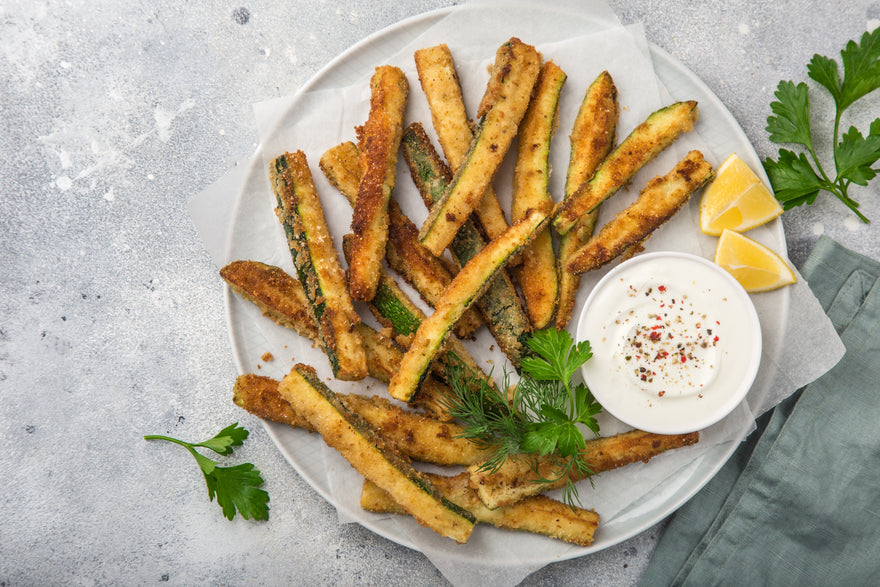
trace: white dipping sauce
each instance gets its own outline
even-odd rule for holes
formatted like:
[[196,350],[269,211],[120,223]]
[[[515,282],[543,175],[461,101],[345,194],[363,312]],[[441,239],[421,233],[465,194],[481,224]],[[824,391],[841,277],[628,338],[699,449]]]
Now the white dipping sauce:
[[589,340],[594,356],[581,367],[585,382],[606,411],[633,427],[652,432],[670,434],[699,430],[717,422],[741,402],[751,385],[760,363],[761,335],[757,314],[746,291],[722,268],[700,257],[679,253],[652,253],[638,256],[620,265],[606,275],[592,291],[582,312],[578,328],[578,340]]

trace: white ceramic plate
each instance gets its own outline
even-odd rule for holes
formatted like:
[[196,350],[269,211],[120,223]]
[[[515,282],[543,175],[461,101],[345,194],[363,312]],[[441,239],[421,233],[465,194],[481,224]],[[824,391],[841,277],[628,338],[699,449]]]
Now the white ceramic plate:
[[[711,479],[735,449],[736,443],[730,442],[714,447],[639,501],[629,505],[611,520],[602,522],[594,544],[586,549],[537,536],[481,527],[479,538],[455,549],[453,556],[465,561],[491,565],[547,563],[596,552],[625,540],[653,526],[674,511]],[[761,171],[760,161],[738,123],[712,92],[690,71],[662,50],[652,46],[650,51],[657,76],[674,99],[698,99],[700,106],[700,132],[710,151],[720,156],[735,151],[756,170]],[[303,107],[300,98],[308,91],[344,87],[367,77],[375,65],[381,63],[451,12],[469,7],[460,7],[427,13],[404,21],[372,35],[343,53],[321,70],[298,92],[290,109]],[[231,343],[240,373],[255,372],[281,377],[292,364],[277,361],[268,364],[259,360],[267,348],[267,339],[256,322],[259,318],[253,307],[226,291]],[[261,157],[256,156],[237,203],[229,238],[227,259],[254,258],[252,243],[261,236],[250,228],[256,218],[271,213],[265,167]],[[332,497],[323,442],[318,436],[267,422],[268,433],[295,469],[319,494],[339,508]],[[545,5],[530,21],[539,25],[580,26],[586,34],[594,22],[589,15],[558,11]],[[374,516],[360,522],[369,529],[395,542],[413,548],[418,548],[408,534],[401,530],[400,518]],[[786,251],[781,222],[777,221],[758,229],[757,238],[778,251]],[[787,293],[779,292],[774,300],[779,306],[772,323],[763,322],[764,329],[783,331],[788,301]],[[494,533],[505,533],[505,540],[513,534],[515,546],[499,553],[481,545],[492,543]],[[451,47],[466,42],[460,39],[448,39]],[[493,552],[491,559],[484,558],[487,552]]]

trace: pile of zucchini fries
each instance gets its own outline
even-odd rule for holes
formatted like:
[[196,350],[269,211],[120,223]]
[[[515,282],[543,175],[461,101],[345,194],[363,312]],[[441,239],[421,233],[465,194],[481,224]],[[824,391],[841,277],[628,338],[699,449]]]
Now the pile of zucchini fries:
[[[570,134],[571,152],[562,200],[556,203],[548,191],[549,155],[565,73],[531,46],[514,37],[500,47],[474,122],[467,115],[450,49],[445,45],[418,50],[414,56],[420,86],[428,101],[442,156],[434,147],[421,123],[404,121],[409,90],[406,75],[397,66],[378,66],[370,82],[370,109],[365,123],[354,130],[357,141],[331,146],[320,158],[319,169],[352,206],[351,233],[344,236],[342,253],[335,251],[305,153],[298,151],[277,155],[268,168],[277,203],[276,213],[286,236],[297,275],[254,261],[233,261],[220,274],[238,295],[259,307],[265,316],[316,342],[326,355],[335,378],[356,381],[368,376],[388,385],[389,397],[406,403],[407,410],[386,398],[336,394],[320,379],[313,367],[298,363],[281,381],[249,374],[236,378],[233,402],[257,416],[319,434],[365,477],[361,504],[368,511],[408,514],[429,528],[462,544],[468,540],[476,522],[541,534],[581,545],[592,544],[599,517],[593,510],[573,508],[537,493],[554,488],[532,480],[555,478],[553,459],[510,459],[493,474],[479,469],[487,453],[458,435],[462,429],[444,414],[451,378],[462,371],[495,386],[461,342],[485,324],[515,369],[530,352],[525,342],[532,331],[550,326],[565,328],[571,316],[581,274],[641,250],[642,243],[714,175],[699,151],[692,151],[667,174],[650,180],[635,202],[594,233],[600,206],[681,134],[692,129],[698,115],[696,102],[678,102],[654,112],[615,148],[618,114],[617,91],[608,72],[602,72],[587,90]],[[581,456],[596,474],[697,442],[698,433],[666,436],[636,431],[590,441]],[[399,157],[403,159],[429,213],[423,225],[415,226],[392,197]],[[518,140],[508,223],[491,182],[514,140]],[[385,263],[417,290],[433,311],[427,316],[384,269]],[[413,467],[412,461],[467,468],[453,476],[425,474]],[[382,326],[379,331],[361,321],[353,302],[364,302]]]

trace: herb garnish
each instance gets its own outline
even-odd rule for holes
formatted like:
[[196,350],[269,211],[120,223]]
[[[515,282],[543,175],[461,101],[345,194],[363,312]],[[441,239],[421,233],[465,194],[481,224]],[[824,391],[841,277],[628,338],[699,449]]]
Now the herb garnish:
[[[482,448],[492,451],[491,456],[480,466],[480,470],[496,472],[507,459],[540,456],[553,458],[559,471],[558,478],[548,479],[538,476],[537,482],[550,483],[566,478],[563,500],[571,506],[578,499],[576,487],[569,474],[576,473],[582,478],[592,474],[587,464],[577,455],[587,445],[580,424],[599,436],[599,426],[594,416],[601,411],[601,407],[583,382],[572,386],[571,377],[592,354],[589,341],[575,343],[568,331],[551,328],[534,333],[526,343],[538,356],[523,358],[521,364],[522,376],[508,396],[475,377],[465,377],[463,367],[451,379],[454,394],[446,404],[450,414],[461,422],[464,429],[460,436],[469,439]],[[509,375],[505,372],[503,389],[508,389]]]
[[790,81],[780,81],[775,95],[778,100],[771,103],[772,116],[768,117],[766,130],[770,133],[770,140],[779,144],[790,143],[804,146],[811,157],[780,148],[778,160],[766,159],[764,164],[777,198],[786,210],[804,204],[812,204],[821,190],[831,192],[846,205],[865,223],[870,222],[858,209],[859,204],[847,195],[850,184],[865,186],[879,171],[871,167],[880,157],[880,117],[870,124],[868,136],[864,136],[853,125],[838,140],[842,113],[859,99],[880,87],[880,27],[869,33],[864,33],[859,44],[851,40],[841,52],[843,67],[843,80],[839,76],[837,60],[815,54],[808,65],[808,76],[828,90],[834,100],[836,110],[832,137],[833,158],[836,174],[833,180],[825,171],[817,155],[810,123],[810,108],[807,84],[802,82],[796,85]]
[[143,436],[145,440],[163,440],[183,446],[193,455],[202,471],[206,480],[210,501],[214,500],[215,495],[225,517],[231,521],[234,517],[237,509],[245,519],[268,520],[268,505],[269,497],[267,492],[259,488],[263,483],[260,473],[250,462],[230,467],[219,467],[218,463],[198,453],[195,448],[200,447],[209,449],[223,456],[232,455],[234,446],[240,446],[250,433],[235,422],[210,439],[199,443],[190,443],[166,436],[156,435]]

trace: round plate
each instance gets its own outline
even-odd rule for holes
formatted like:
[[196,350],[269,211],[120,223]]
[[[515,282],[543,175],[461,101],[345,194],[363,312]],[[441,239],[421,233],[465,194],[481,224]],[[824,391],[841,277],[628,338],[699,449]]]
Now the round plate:
[[[670,479],[648,491],[644,497],[601,523],[592,547],[578,547],[535,535],[508,532],[489,527],[478,527],[468,544],[450,549],[452,559],[485,565],[538,565],[597,552],[644,531],[668,516],[709,481],[737,447],[736,440],[716,445],[686,465]],[[458,10],[492,10],[488,6],[474,5],[439,10],[410,18],[366,38],[330,62],[294,96],[286,116],[309,106],[303,98],[311,91],[344,87],[367,77],[374,68],[446,16]],[[410,518],[367,514],[334,500],[327,471],[336,465],[319,436],[267,422],[267,432],[297,472],[321,495],[339,509],[342,516],[348,515],[374,532],[404,546],[420,549],[412,535],[420,530]],[[754,169],[763,174],[759,159],[741,128],[717,97],[689,70],[658,47],[650,46],[650,55],[658,79],[674,99],[698,99],[700,106],[700,135],[715,156],[736,152]],[[277,359],[271,363],[261,363],[260,358],[267,349],[266,324],[255,309],[230,293],[227,287],[226,302],[232,348],[239,371],[282,377],[291,364]],[[255,218],[271,214],[271,196],[263,157],[255,156],[234,213],[228,243],[227,260],[247,258],[269,261],[255,256],[253,242],[266,236],[249,228]],[[568,12],[543,5],[520,24],[519,36],[529,43],[528,27],[555,27],[587,34],[596,23],[596,16]],[[787,291],[772,292],[775,311],[762,324],[767,331],[783,332],[788,302]],[[786,251],[781,221],[777,220],[749,234],[777,251]],[[310,343],[291,340],[290,353],[305,352]],[[453,48],[461,46],[465,41],[450,38],[446,42]],[[504,544],[513,544],[501,550],[493,546],[503,535]],[[590,508],[586,491],[581,491],[581,499]]]

